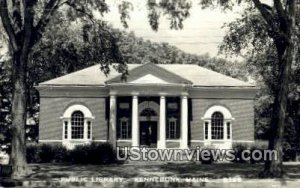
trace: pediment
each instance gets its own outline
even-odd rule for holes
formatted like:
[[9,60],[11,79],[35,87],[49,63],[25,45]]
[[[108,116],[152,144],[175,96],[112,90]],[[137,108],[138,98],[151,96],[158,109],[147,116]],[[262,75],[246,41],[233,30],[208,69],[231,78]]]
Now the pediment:
[[136,80],[131,81],[130,83],[143,84],[167,84],[169,83],[164,80],[162,80],[162,79],[151,74],[146,74],[148,75],[145,75],[136,79]]
[[192,84],[192,82],[178,75],[152,63],[148,63],[137,67],[129,71],[128,75],[125,81],[121,79],[121,75],[119,75],[107,81],[106,84],[122,83],[139,84]]

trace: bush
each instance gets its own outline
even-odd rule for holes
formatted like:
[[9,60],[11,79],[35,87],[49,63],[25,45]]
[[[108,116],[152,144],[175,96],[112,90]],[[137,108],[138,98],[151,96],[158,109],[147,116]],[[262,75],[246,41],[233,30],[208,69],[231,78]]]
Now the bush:
[[283,148],[283,161],[296,161],[297,157],[297,151],[295,147],[292,147],[289,143],[285,142],[284,141]]
[[268,147],[268,143],[266,142],[262,142],[259,141],[255,142],[256,143],[250,145],[250,149],[251,153],[250,163],[253,164],[257,163],[264,162],[264,160],[262,157],[261,160],[257,161],[259,160],[254,160],[253,157],[254,153],[253,152],[258,150],[262,152],[263,154],[265,149],[266,150]]
[[[245,150],[250,149],[250,145],[249,144],[241,143],[235,143],[235,145],[234,143],[232,147],[233,149],[234,151],[235,149],[235,157],[233,161],[233,162],[238,163],[245,163],[249,161],[243,160],[242,156],[242,152]],[[247,155],[246,157],[248,157]]]
[[55,145],[45,144],[39,144],[35,145],[31,145],[27,146],[27,156],[26,156],[28,164],[29,163],[50,163],[57,162],[55,163],[65,162],[67,158],[68,154],[68,150],[63,146],[59,144]]
[[[250,144],[241,143],[237,143],[233,145],[233,149],[235,150],[235,158],[233,161],[233,162],[240,163],[245,163],[249,162],[253,164],[256,163],[265,161],[263,159],[263,157],[260,161],[254,160],[252,156],[255,154],[253,152],[258,150],[262,152],[262,153],[264,152],[263,150],[267,149],[267,142],[258,142],[260,141]],[[250,150],[250,153],[246,153],[245,157],[250,158],[250,160],[244,160],[242,157],[242,152],[245,150]]]
[[73,150],[67,150],[64,146],[60,145],[40,144],[27,146],[27,163],[60,163],[64,162],[78,164],[108,164],[116,162],[116,155],[113,149],[110,144],[105,143],[101,144],[96,143],[92,143],[92,144],[76,146]]
[[77,146],[72,150],[70,152],[70,159],[72,163],[81,164],[108,164],[116,162],[116,155],[113,149],[110,144],[104,143],[101,144],[93,143],[89,145],[85,145]]
[[202,154],[202,150],[206,150],[209,151],[209,156],[207,155],[204,156],[206,157],[202,157],[200,153],[200,155],[199,158],[200,156],[199,162],[200,160],[202,164],[211,164],[216,161],[214,160],[212,152],[215,148],[211,146],[207,147],[209,146],[203,146],[205,147],[201,148],[201,152]]

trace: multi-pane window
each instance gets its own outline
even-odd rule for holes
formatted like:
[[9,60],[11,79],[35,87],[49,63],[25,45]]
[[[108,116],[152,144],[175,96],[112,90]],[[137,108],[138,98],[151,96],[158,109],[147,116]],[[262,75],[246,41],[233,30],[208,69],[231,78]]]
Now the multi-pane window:
[[231,139],[231,123],[229,122],[227,122],[226,126],[227,124],[227,139]]
[[213,139],[220,140],[218,139],[222,139],[224,138],[223,134],[224,136],[224,121],[223,114],[219,112],[216,112],[212,114],[211,123],[211,138]]
[[67,139],[68,137],[68,121],[64,121],[64,138]]
[[167,139],[178,139],[179,137],[179,128],[177,124],[177,119],[173,118],[170,118],[168,121],[167,135]]
[[87,124],[87,138],[90,139],[91,137],[91,121],[88,121]]
[[74,139],[83,139],[84,137],[84,116],[82,112],[80,111],[77,111],[73,112],[73,113],[71,117],[71,138]]
[[205,129],[204,131],[205,133],[205,139],[208,139],[208,128],[209,122],[206,121],[205,124],[204,130]]
[[121,118],[120,121],[120,139],[128,139],[129,137],[129,129],[128,118]]

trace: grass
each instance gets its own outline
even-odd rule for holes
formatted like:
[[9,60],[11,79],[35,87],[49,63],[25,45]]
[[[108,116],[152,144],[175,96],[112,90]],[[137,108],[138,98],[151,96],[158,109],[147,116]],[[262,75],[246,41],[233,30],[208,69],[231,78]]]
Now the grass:
[[[194,163],[175,164],[167,164],[142,164],[136,165],[137,164],[114,165],[72,165],[50,164],[33,164],[29,165],[31,171],[26,178],[57,178],[73,176],[80,176],[84,177],[89,176],[116,177],[132,178],[140,176],[174,176],[183,178],[186,177],[207,177],[215,179],[220,178],[238,176],[249,179],[258,178],[258,174],[263,168],[263,164],[247,164],[225,163],[221,163],[206,165]],[[293,179],[300,179],[300,164],[288,164],[290,163],[284,165],[286,172],[286,178]]]
[[[251,187],[259,181],[262,181],[258,179],[258,174],[263,168],[263,164],[245,164],[225,163],[221,163],[206,165],[195,163],[168,163],[161,164],[157,163],[150,164],[144,163],[138,163],[134,164],[114,165],[84,165],[52,164],[30,164],[29,166],[30,172],[24,180],[31,181],[48,181],[44,184],[39,184],[36,186],[54,185],[50,182],[54,182],[57,184],[62,178],[77,177],[124,177],[127,183],[137,177],[173,177],[184,178],[188,177],[203,178],[208,178],[214,180],[225,178],[238,177],[242,179],[243,181],[240,187]],[[284,165],[286,172],[286,178],[279,180],[271,180],[276,182],[280,185],[289,185],[289,187],[295,187],[292,185],[299,183],[300,179],[300,163],[288,163]],[[255,187],[268,186],[269,184],[265,179]],[[145,184],[129,184],[132,187],[137,187],[147,185]],[[73,186],[88,186],[85,184],[73,184]],[[205,184],[205,187],[214,187],[214,184]],[[228,187],[232,187],[231,184],[227,184]],[[232,184],[234,188],[238,184]],[[153,184],[147,186],[152,187]],[[0,186],[1,184],[1,178],[0,180]],[[101,186],[105,186],[102,183]]]

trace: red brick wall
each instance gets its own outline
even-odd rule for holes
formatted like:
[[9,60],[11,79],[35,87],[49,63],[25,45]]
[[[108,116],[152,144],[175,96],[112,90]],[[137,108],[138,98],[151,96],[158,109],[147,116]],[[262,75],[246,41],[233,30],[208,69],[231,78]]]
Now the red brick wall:
[[192,99],[192,108],[188,108],[192,110],[192,119],[190,122],[190,136],[191,140],[204,140],[203,127],[204,122],[201,118],[203,117],[205,113],[208,108],[214,105],[220,105],[228,108],[231,113],[233,118],[236,118],[232,122],[232,140],[243,140],[254,141],[254,104],[253,100],[241,99]]
[[40,100],[40,107],[39,140],[61,140],[62,136],[63,124],[60,118],[63,114],[66,108],[74,104],[80,104],[84,105],[90,109],[95,119],[92,120],[92,138],[95,140],[107,140],[108,132],[108,128],[107,121],[105,118],[105,98],[45,98],[41,97]]
[[[40,117],[39,140],[62,140],[62,121],[60,118],[63,114],[65,109],[72,104],[83,104],[89,108],[95,118],[93,121],[93,140],[107,140],[108,130],[107,120],[105,118],[105,98],[50,98],[42,97],[40,100]],[[231,112],[235,120],[232,121],[232,132],[233,140],[245,140],[254,141],[254,117],[253,100],[241,99],[191,99],[192,103],[189,109],[192,114],[192,118],[190,122],[190,140],[203,140],[203,121],[201,119],[208,108],[214,105],[221,105],[227,107]],[[173,147],[174,143],[167,143],[167,147],[169,148]]]

